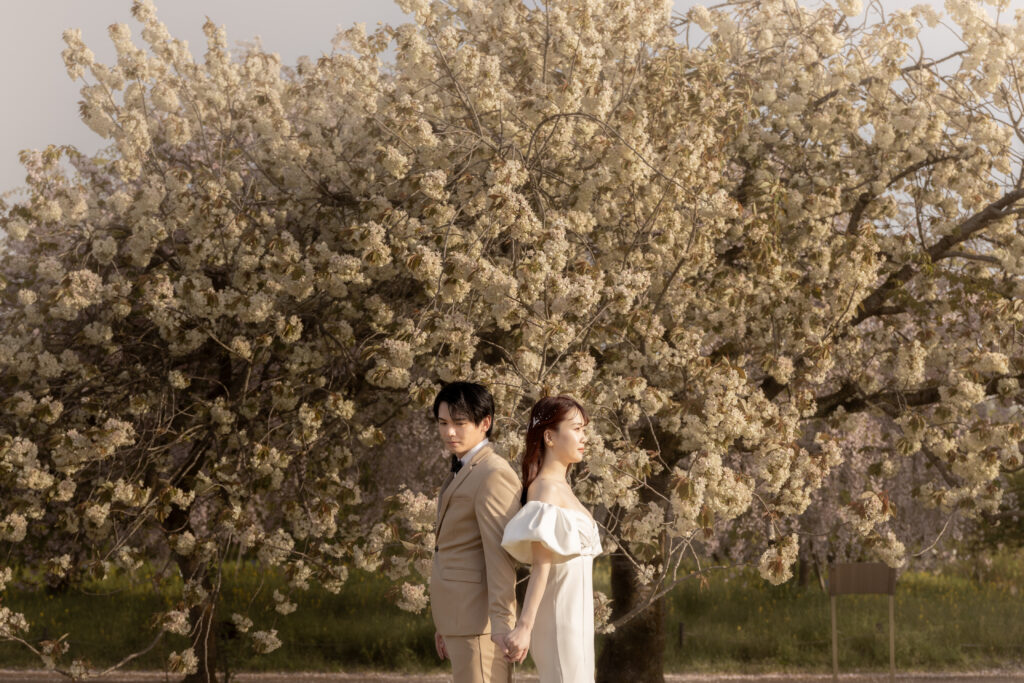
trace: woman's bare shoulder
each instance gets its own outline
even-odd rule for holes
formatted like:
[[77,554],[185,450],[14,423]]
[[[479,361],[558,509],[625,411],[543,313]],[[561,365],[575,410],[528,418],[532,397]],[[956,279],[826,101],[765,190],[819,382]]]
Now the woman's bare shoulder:
[[558,482],[547,479],[538,478],[531,483],[527,493],[527,500],[543,502],[555,505],[562,505],[564,495]]

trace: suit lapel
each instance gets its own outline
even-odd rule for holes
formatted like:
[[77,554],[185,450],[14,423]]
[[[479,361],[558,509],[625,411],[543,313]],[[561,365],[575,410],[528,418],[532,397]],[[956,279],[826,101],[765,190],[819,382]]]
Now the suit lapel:
[[473,468],[483,460],[492,450],[490,444],[487,444],[476,453],[470,463],[460,469],[453,479],[446,480],[446,484],[442,486],[439,500],[437,526],[437,533],[439,533],[442,521],[455,491],[465,482]]
[[445,492],[449,488],[455,477],[455,472],[449,472],[440,489],[437,504],[437,517],[435,531],[440,527],[442,504]]

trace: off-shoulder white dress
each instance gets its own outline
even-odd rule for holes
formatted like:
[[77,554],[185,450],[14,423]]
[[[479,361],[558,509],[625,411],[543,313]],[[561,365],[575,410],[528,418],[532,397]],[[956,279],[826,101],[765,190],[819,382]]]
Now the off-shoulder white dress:
[[530,501],[507,523],[501,544],[518,561],[528,564],[532,562],[532,541],[540,542],[553,553],[553,563],[538,611],[531,639],[531,653],[538,670],[540,683],[593,683],[595,679],[593,584],[592,579],[593,558],[601,552],[599,530],[595,521],[586,513],[538,501]]

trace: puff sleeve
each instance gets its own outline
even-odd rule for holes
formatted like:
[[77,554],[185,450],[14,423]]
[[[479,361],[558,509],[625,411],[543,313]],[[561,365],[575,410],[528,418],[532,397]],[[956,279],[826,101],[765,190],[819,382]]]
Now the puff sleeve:
[[529,501],[509,522],[505,528],[502,540],[502,547],[519,562],[526,564],[532,563],[532,542],[540,542],[554,554],[553,562],[557,563],[566,561],[582,554],[583,550],[579,531],[571,518],[572,512],[551,504],[538,501]]

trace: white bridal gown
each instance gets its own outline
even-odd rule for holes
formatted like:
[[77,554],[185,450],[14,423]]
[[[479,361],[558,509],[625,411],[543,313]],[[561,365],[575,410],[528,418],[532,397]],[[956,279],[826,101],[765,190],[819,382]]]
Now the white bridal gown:
[[502,546],[517,560],[525,564],[532,563],[532,542],[540,542],[553,553],[552,565],[531,636],[531,653],[538,669],[540,683],[595,683],[594,624],[592,569],[593,558],[601,552],[599,530],[595,521],[586,513],[538,501],[529,501],[509,522],[504,531]]

